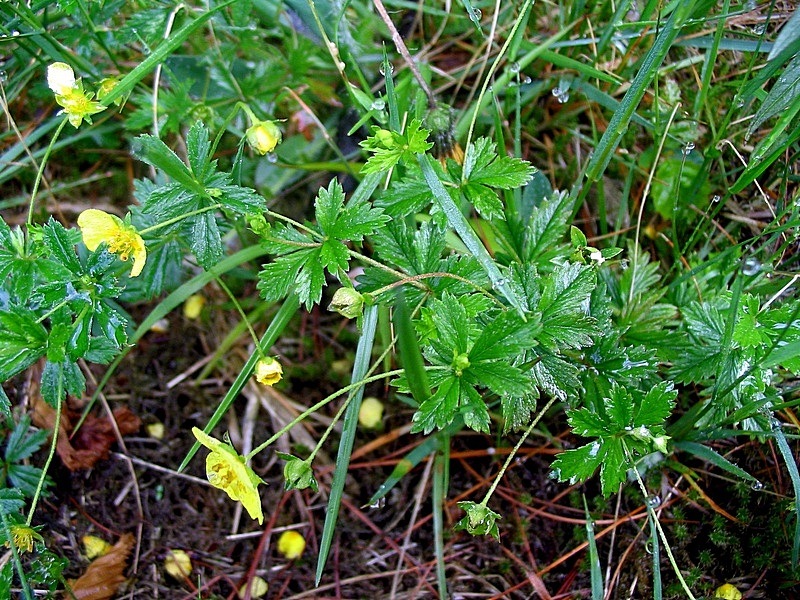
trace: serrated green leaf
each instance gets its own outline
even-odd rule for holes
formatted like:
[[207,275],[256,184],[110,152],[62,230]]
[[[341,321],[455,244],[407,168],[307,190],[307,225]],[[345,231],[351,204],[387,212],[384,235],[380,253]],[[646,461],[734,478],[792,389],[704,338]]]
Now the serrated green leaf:
[[374,127],[374,135],[359,144],[372,153],[361,171],[362,175],[390,170],[401,161],[413,162],[415,154],[425,152],[432,147],[434,143],[426,141],[430,132],[422,127],[422,122],[417,119],[412,119],[403,135]]
[[602,463],[605,458],[606,448],[598,439],[590,443],[575,449],[567,450],[559,454],[553,462],[551,468],[560,481],[584,481],[589,478]]
[[131,148],[133,154],[139,159],[148,164],[161,170],[170,178],[182,186],[187,190],[199,195],[205,195],[205,188],[193,175],[184,162],[160,139],[150,135],[145,134],[134,139]]
[[482,333],[475,342],[469,354],[471,361],[493,360],[505,358],[509,359],[518,355],[524,350],[531,348],[536,344],[536,337],[542,327],[537,315],[529,315],[528,321],[523,321],[519,314],[509,311],[505,311],[484,328]]
[[445,293],[440,300],[434,300],[431,305],[432,317],[438,336],[438,341],[447,348],[451,350],[451,354],[459,354],[469,352],[469,335],[470,327],[467,320],[467,316],[464,306],[451,294]]
[[623,430],[627,427],[631,427],[633,423],[634,403],[632,396],[622,386],[612,383],[610,393],[610,397],[604,399],[604,407],[612,426],[611,431],[615,431]]
[[389,221],[389,217],[383,214],[382,209],[371,207],[367,199],[354,198],[345,205],[345,198],[341,185],[338,180],[332,179],[327,189],[321,187],[315,205],[315,213],[319,227],[326,236],[342,242],[349,241],[362,241],[365,235],[370,235]]
[[74,230],[66,230],[61,224],[50,217],[47,223],[42,227],[43,235],[43,240],[45,244],[51,252],[54,258],[72,273],[78,275],[82,274],[83,270],[75,252],[75,246],[80,240],[80,233]]
[[525,248],[527,262],[541,266],[549,266],[551,259],[564,253],[566,246],[562,244],[572,217],[573,199],[565,192],[555,192],[540,205],[533,209],[529,224],[526,230],[527,234]]
[[195,255],[199,263],[204,269],[209,270],[219,262],[224,255],[224,250],[219,229],[214,214],[208,212],[194,216],[188,224],[191,231],[190,244],[192,251]]
[[439,386],[432,396],[421,404],[413,416],[411,433],[423,432],[427,436],[434,428],[442,429],[452,422],[458,409],[460,393],[460,381],[455,377],[448,377]]
[[591,267],[573,263],[559,266],[550,276],[540,279],[541,295],[538,308],[542,315],[539,341],[552,350],[563,348],[580,348],[591,344],[593,335],[597,333],[595,320],[586,314],[585,306],[596,284],[594,271]]
[[465,425],[475,431],[483,433],[489,433],[490,417],[485,403],[480,394],[476,391],[474,387],[461,384],[461,393],[460,404],[463,408],[461,413],[464,420]]
[[503,436],[512,431],[518,431],[523,429],[530,421],[533,413],[537,406],[537,396],[533,394],[529,395],[517,397],[507,396],[501,396],[501,409],[503,420]]
[[484,505],[469,501],[462,501],[458,502],[459,508],[465,511],[466,516],[458,522],[454,529],[462,529],[473,535],[492,535],[495,539],[499,540],[499,532],[496,522],[501,516]]
[[307,262],[315,260],[318,252],[316,249],[304,249],[293,253],[278,257],[274,262],[264,265],[259,274],[259,282],[256,287],[261,293],[262,298],[269,302],[276,302],[287,295],[295,282],[297,275]]
[[[17,489],[4,487],[0,489],[0,513],[6,515],[19,514],[24,506],[24,497],[21,491]],[[8,566],[11,566],[11,561],[9,561]]]
[[393,183],[388,189],[381,193],[375,202],[375,206],[384,209],[385,213],[391,217],[397,218],[420,212],[432,203],[433,197],[430,189],[423,179],[418,167],[409,165],[408,172],[402,180]]
[[465,377],[473,385],[485,387],[500,396],[521,397],[533,393],[533,381],[518,368],[502,361],[484,362],[472,364],[465,373]]
[[11,406],[10,401],[1,385],[0,386],[0,417],[5,418],[9,418],[11,415]]
[[243,215],[254,214],[262,214],[266,209],[266,199],[251,188],[234,185],[224,185],[217,188],[220,192],[220,196],[216,199],[227,208],[231,209],[238,213]]
[[601,437],[609,435],[613,433],[602,418],[591,410],[587,408],[581,408],[581,409],[569,411],[568,416],[568,422],[573,429],[574,433],[583,437]]
[[536,169],[526,161],[515,157],[503,156],[498,156],[495,143],[490,138],[480,137],[466,148],[462,173],[463,183],[477,184],[489,187],[503,189],[513,189],[524,185],[529,182]]
[[186,139],[187,154],[191,171],[195,180],[199,182],[204,182],[213,170],[209,155],[211,148],[208,129],[201,121],[197,121],[191,126]]
[[601,490],[604,496],[607,497],[618,490],[620,484],[626,481],[627,475],[627,468],[633,466],[628,464],[625,455],[621,441],[617,440],[603,444],[604,454],[604,458],[601,467]]
[[39,450],[49,437],[49,431],[36,429],[30,432],[31,421],[29,415],[23,415],[9,434],[6,440],[6,445],[4,453],[5,460],[9,463],[13,463],[22,461],[28,458],[35,452]]
[[677,390],[673,389],[673,383],[670,381],[664,381],[649,390],[641,401],[640,404],[633,417],[633,426],[642,426],[663,425],[665,421],[670,415],[675,404],[675,399],[677,395]]
[[33,314],[23,309],[13,308],[7,311],[0,311],[0,381],[5,381],[14,375],[27,368],[45,354],[47,344],[48,334],[45,328],[39,324]]

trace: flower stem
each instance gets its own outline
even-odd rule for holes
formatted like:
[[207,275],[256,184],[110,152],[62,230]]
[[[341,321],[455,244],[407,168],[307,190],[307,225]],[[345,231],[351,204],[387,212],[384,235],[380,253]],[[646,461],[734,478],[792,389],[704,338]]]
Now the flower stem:
[[260,341],[240,304],[230,290],[228,286],[224,283],[220,277],[215,275],[215,280],[220,287],[221,287],[233,304],[243,320],[254,342],[256,350],[263,359],[265,356],[264,352],[261,346]]
[[43,175],[44,170],[56,142],[68,121],[68,116],[64,116],[63,120],[59,125],[51,139],[39,167],[31,194],[31,198],[29,204],[29,209],[26,224],[30,227],[33,222],[33,215],[35,200]]
[[187,218],[200,214],[221,208],[221,204],[218,203],[213,205],[201,208],[167,220],[163,222],[146,228],[138,232],[142,236],[146,234],[151,233],[165,227],[181,221]]
[[544,415],[555,402],[557,398],[553,396],[536,416],[516,444],[504,463],[500,471],[495,478],[491,486],[481,503],[482,505],[486,506],[489,500],[502,478],[505,472],[521,446]]
[[55,453],[60,427],[63,403],[63,376],[58,377],[57,391],[57,399],[56,416],[51,443],[47,459],[42,469],[42,473],[39,479],[31,504],[30,510],[25,523],[30,526],[39,500],[41,496],[46,476]]

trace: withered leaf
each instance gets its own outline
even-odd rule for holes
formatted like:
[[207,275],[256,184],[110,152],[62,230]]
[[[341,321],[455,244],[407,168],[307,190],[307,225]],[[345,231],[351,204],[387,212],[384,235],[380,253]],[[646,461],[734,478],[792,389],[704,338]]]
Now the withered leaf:
[[64,598],[74,598],[78,600],[109,600],[117,593],[117,589],[125,580],[124,571],[126,567],[126,562],[134,543],[134,536],[129,533],[123,535],[108,553],[94,560],[87,568],[86,572],[78,579],[70,583],[72,595],[65,593]]

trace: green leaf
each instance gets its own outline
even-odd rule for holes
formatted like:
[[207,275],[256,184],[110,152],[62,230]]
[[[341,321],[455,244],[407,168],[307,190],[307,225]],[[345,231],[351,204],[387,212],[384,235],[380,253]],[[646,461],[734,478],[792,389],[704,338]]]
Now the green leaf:
[[479,393],[472,386],[461,384],[461,391],[460,404],[464,407],[461,413],[465,424],[473,430],[482,433],[489,433],[490,421],[490,417],[485,402]]
[[670,381],[664,381],[649,390],[641,401],[633,417],[633,426],[642,426],[663,425],[664,421],[669,417],[675,405],[675,399],[677,395],[677,390],[673,389],[673,383]]
[[530,421],[531,417],[537,406],[537,396],[533,394],[519,397],[505,396],[501,396],[501,409],[503,420],[503,435],[507,434],[511,431],[518,431],[523,429]]
[[79,398],[85,390],[85,379],[77,364],[68,360],[59,362],[47,361],[43,370],[41,380],[41,391],[43,399],[54,408],[58,405],[59,401],[63,400],[66,393]]
[[204,269],[209,270],[219,262],[225,254],[220,233],[215,216],[212,212],[206,212],[186,220],[186,224],[191,232],[189,237],[191,249]]
[[5,418],[11,418],[11,406],[10,401],[1,385],[0,386],[0,417]]
[[448,426],[453,420],[458,409],[460,393],[460,380],[455,377],[448,377],[428,399],[419,406],[412,419],[412,433],[422,432],[427,435],[436,428],[441,429]]
[[49,431],[36,429],[30,432],[31,421],[29,415],[23,415],[8,436],[6,440],[6,445],[4,453],[5,460],[9,463],[19,462],[28,458],[35,452],[39,450],[49,437]]
[[199,195],[205,195],[205,188],[195,177],[183,161],[160,139],[150,135],[141,135],[134,139],[131,148],[134,155],[140,160],[163,171],[166,175],[189,191]]
[[359,144],[372,153],[361,171],[362,175],[390,170],[401,161],[410,162],[414,160],[414,155],[418,153],[424,153],[432,147],[434,143],[426,141],[430,132],[422,127],[422,122],[418,119],[412,119],[404,134],[393,132],[375,127],[373,129],[373,135]]
[[556,192],[538,206],[532,210],[530,221],[526,230],[525,256],[527,261],[541,267],[549,267],[552,259],[567,252],[567,245],[562,243],[572,218],[573,200],[566,192]]
[[309,308],[320,301],[324,282],[324,273],[321,263],[319,248],[309,248],[279,257],[273,262],[265,265],[259,274],[259,282],[257,286],[265,300],[274,302],[282,298],[295,286],[295,291],[303,303]]
[[609,397],[604,400],[604,407],[613,427],[611,431],[616,431],[623,430],[627,427],[631,427],[633,423],[634,401],[630,394],[622,387],[613,382],[612,384]]
[[67,230],[61,224],[50,217],[47,223],[42,227],[43,235],[43,240],[45,244],[51,252],[52,256],[72,273],[76,275],[81,275],[83,270],[75,252],[75,245],[81,240],[81,236],[79,232],[75,230]]
[[488,360],[509,359],[536,345],[536,337],[542,327],[537,315],[529,315],[528,321],[523,321],[519,314],[509,311],[500,313],[491,323],[487,324],[482,333],[474,343],[469,355],[472,362]]
[[495,143],[488,138],[482,137],[469,145],[465,154],[462,176],[464,183],[473,184],[502,189],[512,189],[520,187],[529,182],[536,170],[529,162],[515,157],[503,156],[498,156]]
[[591,267],[573,263],[558,266],[551,275],[542,279],[540,283],[542,289],[538,308],[542,315],[539,341],[550,350],[559,350],[565,348],[577,349],[592,344],[592,336],[597,333],[595,320],[586,314],[585,306],[596,284],[595,273]]
[[22,510],[24,506],[24,497],[21,491],[17,489],[4,487],[0,489],[0,514],[7,515],[19,514]]
[[187,154],[191,171],[195,180],[201,182],[206,181],[209,176],[213,171],[215,166],[211,163],[209,154],[211,150],[211,145],[209,139],[209,131],[201,121],[197,121],[191,126],[186,139]]
[[374,205],[384,209],[385,213],[391,217],[397,218],[420,212],[433,201],[433,196],[417,165],[409,164],[404,178],[394,183],[377,198]]
[[345,197],[340,183],[336,179],[332,179],[327,189],[321,188],[315,204],[315,211],[318,225],[325,235],[341,242],[350,241],[362,241],[365,235],[371,235],[391,219],[383,213],[383,209],[371,207],[369,201],[365,198],[354,198],[345,205]]
[[557,477],[559,481],[567,481],[571,483],[587,480],[604,461],[607,448],[598,440],[575,449],[568,450],[559,454],[551,466],[553,472]]
[[48,334],[45,328],[38,322],[32,313],[20,308],[12,308],[0,312],[0,381],[5,381],[28,367],[45,354],[47,345]]

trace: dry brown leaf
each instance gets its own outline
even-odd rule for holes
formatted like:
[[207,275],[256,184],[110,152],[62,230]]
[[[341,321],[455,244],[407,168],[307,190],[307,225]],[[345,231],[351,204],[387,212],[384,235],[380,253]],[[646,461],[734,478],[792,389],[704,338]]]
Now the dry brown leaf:
[[126,567],[126,562],[134,543],[134,537],[130,534],[124,534],[108,553],[92,562],[82,576],[73,582],[70,582],[72,595],[65,593],[64,598],[74,598],[78,600],[110,600],[116,593],[118,588],[126,579],[123,573]]
[[[59,425],[57,452],[65,466],[72,471],[92,468],[97,461],[108,457],[112,445],[116,440],[113,425],[106,416],[99,417],[89,416],[84,422],[72,440],[68,439],[73,427],[71,418],[65,410]],[[33,408],[32,420],[37,427],[53,430],[56,418],[56,411],[43,400],[39,398],[32,402]],[[122,436],[134,433],[141,427],[141,420],[125,406],[113,411],[113,415]]]

